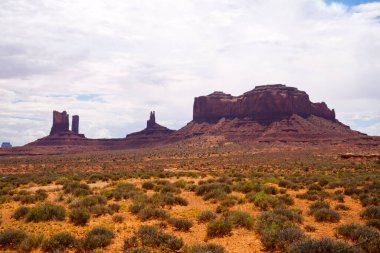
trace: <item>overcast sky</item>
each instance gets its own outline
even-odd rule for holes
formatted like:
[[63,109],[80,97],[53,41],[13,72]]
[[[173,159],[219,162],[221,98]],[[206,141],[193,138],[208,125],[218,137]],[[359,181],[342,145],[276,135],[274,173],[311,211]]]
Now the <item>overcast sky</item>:
[[233,95],[240,95],[258,85],[280,83],[296,87],[307,92],[313,102],[325,101],[329,107],[335,109],[338,119],[352,128],[373,135],[380,135],[380,1],[266,0],[153,0],[0,0],[0,141],[10,141],[15,145],[22,145],[48,134],[52,123],[52,111],[57,110],[80,115],[80,131],[88,137],[123,137],[127,134],[144,128],[151,109],[155,110],[158,123],[173,129],[179,129],[192,119],[193,98],[220,90]]

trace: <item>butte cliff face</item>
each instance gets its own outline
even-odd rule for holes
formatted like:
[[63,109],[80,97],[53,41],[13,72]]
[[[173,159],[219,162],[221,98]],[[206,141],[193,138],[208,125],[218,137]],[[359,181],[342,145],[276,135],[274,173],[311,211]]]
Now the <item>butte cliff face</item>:
[[69,116],[66,111],[64,111],[61,113],[57,111],[53,111],[53,124],[50,132],[50,136],[58,134],[69,131]]
[[367,138],[367,136],[356,131],[352,131],[349,127],[339,122],[335,117],[335,111],[330,109],[324,102],[320,103],[315,103],[311,102],[307,93],[292,87],[288,87],[284,85],[277,84],[273,85],[256,86],[253,90],[236,97],[222,92],[215,92],[207,96],[196,97],[194,101],[193,114],[193,120],[184,127],[176,132],[172,138],[177,139],[190,138],[198,136],[219,136],[223,138],[236,141],[280,142],[333,142]]
[[331,120],[335,120],[335,114],[334,110],[330,110],[325,103],[312,103],[306,93],[295,88],[279,84],[280,85],[271,85],[257,86],[252,90],[236,97],[220,92],[215,92],[207,96],[203,96],[195,98],[193,112],[193,120],[196,122],[216,122],[222,118],[229,119],[233,119],[237,118],[242,119],[247,118],[262,121],[275,121],[295,114],[305,118],[312,115]]

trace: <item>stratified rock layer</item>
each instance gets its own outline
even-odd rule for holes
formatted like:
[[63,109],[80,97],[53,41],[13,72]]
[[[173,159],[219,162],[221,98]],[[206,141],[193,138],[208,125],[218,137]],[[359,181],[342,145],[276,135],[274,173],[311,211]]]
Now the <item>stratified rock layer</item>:
[[197,122],[216,122],[222,118],[229,119],[239,118],[240,119],[248,118],[256,120],[269,121],[274,121],[296,114],[305,118],[311,115],[317,116],[329,120],[335,120],[335,114],[334,110],[330,110],[325,103],[312,103],[306,93],[295,88],[279,84],[280,85],[271,85],[257,86],[252,90],[236,97],[220,92],[215,92],[207,96],[203,96],[195,98],[193,112],[193,120]]
[[64,132],[68,132],[69,130],[69,116],[66,111],[64,111],[61,113],[57,111],[53,111],[53,124],[50,133],[50,135],[53,135],[58,134]]

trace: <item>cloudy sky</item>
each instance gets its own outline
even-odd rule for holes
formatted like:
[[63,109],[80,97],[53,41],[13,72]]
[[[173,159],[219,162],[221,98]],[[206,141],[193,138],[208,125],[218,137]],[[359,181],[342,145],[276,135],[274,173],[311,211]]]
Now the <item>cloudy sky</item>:
[[0,141],[10,141],[15,145],[22,145],[48,134],[52,123],[52,110],[67,110],[70,115],[80,114],[80,131],[88,137],[123,137],[127,134],[144,128],[150,111],[155,109],[158,122],[173,129],[179,129],[192,119],[192,103],[195,96],[206,95],[216,90],[221,90],[236,96],[261,84],[281,83],[296,87],[307,92],[313,102],[324,101],[337,112],[338,119],[352,128],[369,134],[380,135],[380,1],[269,0],[100,0],[0,0]]

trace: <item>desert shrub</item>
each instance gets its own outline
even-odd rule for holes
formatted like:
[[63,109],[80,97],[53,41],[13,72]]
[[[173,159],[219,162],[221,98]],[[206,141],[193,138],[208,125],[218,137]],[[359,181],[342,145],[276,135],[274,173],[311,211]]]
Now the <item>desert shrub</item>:
[[243,181],[245,182],[240,182],[234,185],[233,186],[233,190],[239,192],[246,193],[253,192],[251,191],[257,192],[262,190],[262,186],[258,183],[253,181]]
[[337,222],[339,221],[341,217],[339,213],[331,209],[322,208],[315,211],[314,214],[315,220],[318,222]]
[[255,206],[259,207],[262,210],[267,210],[271,208],[278,208],[282,206],[283,205],[281,201],[275,197],[274,197],[263,192],[261,192],[248,196],[249,201],[253,202]]
[[21,243],[27,236],[27,235],[24,231],[17,229],[6,229],[0,232],[0,247],[5,248],[10,248],[14,249],[18,247]]
[[119,212],[121,207],[119,204],[115,203],[111,204],[108,205],[108,209],[111,213],[115,212]]
[[226,218],[222,218],[217,220],[216,220],[209,223],[207,227],[207,237],[209,238],[222,237],[230,235],[232,230],[232,226],[231,222],[227,219]]
[[259,234],[263,234],[267,231],[271,231],[288,228],[291,227],[295,227],[295,224],[291,222],[287,216],[282,215],[274,213],[274,212],[267,211],[262,213],[256,218],[255,228],[256,230]]
[[301,223],[303,222],[303,217],[299,211],[292,209],[276,209],[272,211],[274,214],[283,216],[287,218],[287,220],[294,222]]
[[41,201],[45,200],[48,196],[48,195],[46,191],[47,190],[39,189],[34,193],[36,194],[34,194],[36,201]]
[[309,206],[309,214],[311,214],[311,215],[315,213],[315,211],[319,210],[320,209],[328,209],[330,208],[330,204],[326,202],[322,201],[318,201],[313,203]]
[[380,197],[378,196],[374,196],[367,194],[361,194],[359,197],[361,203],[363,207],[370,206],[372,205],[377,206],[380,202]]
[[65,232],[61,232],[54,235],[43,243],[42,248],[44,252],[54,252],[52,253],[59,252],[63,252],[68,248],[73,248],[76,244],[76,239],[72,234]]
[[252,216],[248,213],[243,211],[234,211],[227,214],[227,218],[231,224],[235,227],[239,227],[248,229],[252,229],[254,224],[254,220]]
[[107,246],[111,243],[113,238],[114,238],[114,233],[111,229],[104,227],[100,226],[94,228],[88,232],[87,232],[82,240],[82,244],[81,246],[86,250],[93,250],[98,248],[102,248]]
[[350,195],[359,194],[362,192],[361,190],[356,188],[357,187],[348,187],[347,189],[346,187],[343,193],[345,195],[352,196]]
[[317,230],[314,226],[310,225],[305,225],[304,229],[306,230],[304,231],[311,232],[315,232]]
[[371,219],[366,221],[366,225],[372,227],[379,229],[380,229],[380,219]]
[[314,201],[319,199],[318,191],[312,191],[308,190],[310,191],[304,192],[306,193],[296,194],[296,198],[302,199],[306,199],[310,201]]
[[139,246],[138,239],[136,236],[130,236],[132,237],[128,237],[124,239],[124,243],[123,248],[125,252],[129,252],[130,250]]
[[356,243],[358,245],[366,252],[379,252],[380,248],[380,236],[376,229],[364,225],[358,224],[345,224],[337,227],[336,231],[337,235],[343,236],[344,238],[349,239]]
[[89,186],[86,184],[75,181],[74,182],[70,182],[64,183],[63,187],[64,193],[68,194],[69,193],[73,194],[75,196],[85,196],[91,194],[91,192]]
[[96,217],[100,217],[98,216],[104,215],[109,213],[113,213],[107,206],[98,204],[92,206],[88,209],[90,213],[91,213]]
[[308,188],[308,190],[313,191],[321,191],[322,189],[320,185],[316,184],[311,184]]
[[136,214],[143,209],[144,209],[145,205],[140,203],[135,203],[137,204],[132,204],[128,207],[128,211],[132,213],[132,214]]
[[184,252],[187,253],[224,253],[226,252],[225,248],[221,245],[216,244],[212,243],[207,243],[209,244],[198,244],[192,245],[186,248]]
[[287,228],[275,230],[270,230],[263,233],[260,238],[263,245],[266,249],[271,250],[277,250],[284,251],[288,246],[294,242],[302,239],[305,238],[304,232],[300,229],[295,227],[289,227],[291,228]]
[[140,239],[143,246],[146,246],[155,248],[159,247],[165,249],[169,249],[174,251],[178,251],[179,250],[183,247],[183,243],[182,239],[170,234],[164,232],[156,228],[155,226],[144,225],[139,227],[137,231],[135,233],[136,237]]
[[137,215],[143,221],[149,220],[152,219],[167,219],[169,216],[168,212],[166,210],[158,208],[152,208],[148,207],[140,210]]
[[152,253],[152,251],[146,248],[137,248],[133,249],[132,253]]
[[183,231],[189,231],[190,229],[193,225],[192,221],[184,218],[171,218],[167,221],[178,230]]
[[264,193],[274,195],[278,194],[278,189],[276,187],[272,186],[263,186],[263,189]]
[[13,214],[12,217],[13,218],[17,220],[21,218],[24,218],[30,210],[30,207],[25,206],[21,206],[17,208]]
[[362,218],[371,219],[380,219],[380,207],[376,206],[368,206],[362,211],[360,215]]
[[208,199],[219,197],[227,194],[232,192],[231,186],[225,183],[205,183],[207,184],[202,184],[197,187],[195,191],[196,195],[201,196],[205,196],[203,195],[209,194],[207,198]]
[[120,215],[114,215],[112,218],[112,220],[116,223],[122,223],[124,219],[124,216]]
[[284,204],[289,206],[294,205],[294,200],[291,196],[287,195],[284,195],[276,197],[283,203],[284,203]]
[[142,186],[143,189],[152,190],[154,188],[155,184],[153,182],[147,181],[143,183]]
[[210,211],[203,211],[199,213],[197,218],[199,222],[208,222],[212,220],[214,220],[218,217],[217,216],[214,212]]
[[113,198],[116,200],[127,199],[143,194],[143,190],[136,188],[136,186],[130,183],[127,183],[121,182],[116,184],[114,189],[102,191],[101,194],[105,196],[108,200]]
[[344,242],[336,240],[330,238],[314,239],[308,238],[303,240],[292,243],[289,247],[287,251],[290,253],[332,253],[336,252],[343,253],[360,253],[361,251]]
[[343,204],[338,204],[335,206],[335,210],[349,210],[351,209],[347,206]]
[[18,250],[21,252],[29,252],[35,249],[39,248],[43,241],[43,236],[41,235],[37,235],[31,234],[33,235],[28,235],[19,245]]
[[70,221],[75,225],[82,225],[80,226],[86,225],[90,218],[90,214],[88,210],[86,209],[78,208],[74,208],[76,209],[72,209],[69,215]]
[[104,196],[100,195],[89,195],[91,196],[87,196],[79,200],[73,201],[70,205],[69,207],[72,208],[85,208],[89,209],[94,206],[97,205],[105,205],[107,204],[107,200]]
[[27,214],[26,217],[26,221],[29,222],[33,221],[34,222],[44,221],[55,220],[61,221],[65,219],[66,214],[65,210],[63,206],[57,205],[47,202],[34,206]]
[[236,205],[237,201],[233,197],[229,197],[227,194],[226,199],[223,200],[220,204],[220,206],[225,207],[231,207],[235,205]]

